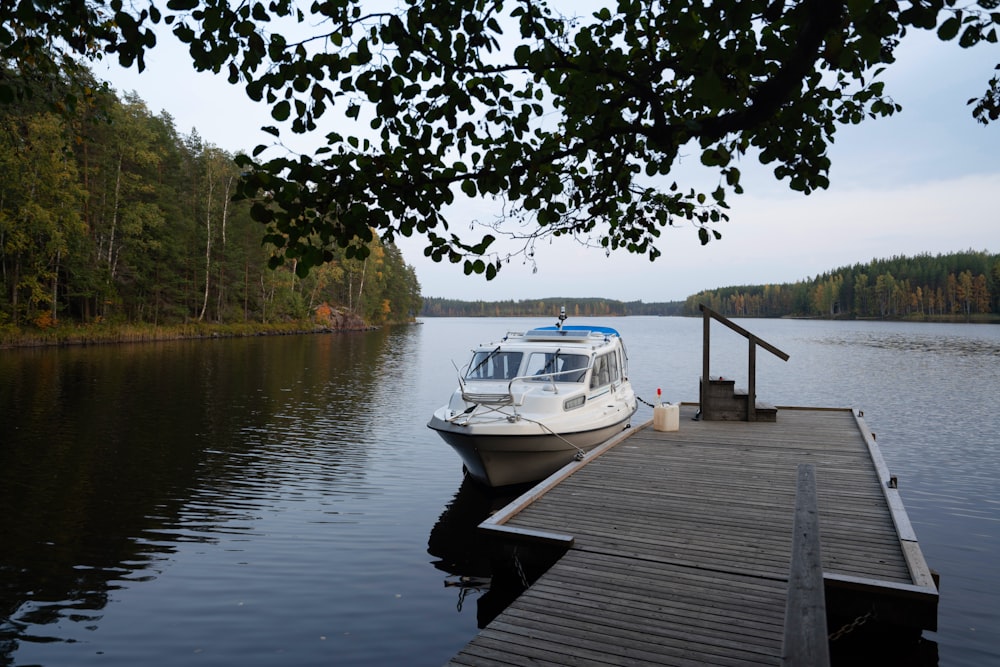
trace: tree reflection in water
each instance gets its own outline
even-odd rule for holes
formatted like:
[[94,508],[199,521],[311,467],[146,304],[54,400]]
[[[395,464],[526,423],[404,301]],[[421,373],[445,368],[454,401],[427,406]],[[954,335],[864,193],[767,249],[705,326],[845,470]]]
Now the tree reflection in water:
[[479,524],[514,500],[532,485],[490,489],[482,486],[467,476],[431,531],[428,541],[428,553],[437,558],[432,563],[438,570],[448,573],[443,585],[458,588],[457,610],[461,611],[470,594],[476,594],[478,628],[484,628],[555,562],[563,553],[562,549],[532,545],[517,544],[488,534],[478,528]]

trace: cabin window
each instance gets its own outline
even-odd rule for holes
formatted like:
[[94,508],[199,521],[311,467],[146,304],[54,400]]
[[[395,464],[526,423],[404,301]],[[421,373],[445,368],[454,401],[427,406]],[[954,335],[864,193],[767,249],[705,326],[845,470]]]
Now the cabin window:
[[521,352],[490,352],[482,351],[475,353],[468,372],[464,378],[468,380],[510,380],[517,376],[523,355]]
[[563,353],[558,352],[535,352],[530,355],[527,364],[525,374],[529,376],[535,376],[542,380],[553,379],[557,382],[583,382],[588,365],[588,357],[584,355]]
[[623,377],[622,368],[619,354],[616,352],[609,355],[609,360],[611,364],[611,379],[612,383],[619,383]]
[[591,389],[614,383],[620,381],[621,377],[621,369],[618,357],[615,353],[608,353],[595,358],[593,370],[590,385]]

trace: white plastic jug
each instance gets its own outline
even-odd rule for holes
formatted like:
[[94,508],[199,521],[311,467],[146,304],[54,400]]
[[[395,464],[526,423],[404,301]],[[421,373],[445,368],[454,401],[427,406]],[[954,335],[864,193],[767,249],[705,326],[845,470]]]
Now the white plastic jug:
[[655,430],[660,431],[675,431],[679,429],[679,405],[662,404],[653,408],[653,425]]

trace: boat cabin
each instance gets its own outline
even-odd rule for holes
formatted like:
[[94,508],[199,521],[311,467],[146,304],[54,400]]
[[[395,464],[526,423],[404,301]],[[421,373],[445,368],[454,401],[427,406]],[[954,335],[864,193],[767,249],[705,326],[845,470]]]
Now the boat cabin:
[[573,329],[567,328],[560,329],[537,329],[523,333],[511,332],[493,349],[485,348],[475,351],[462,380],[469,381],[537,381],[561,383],[584,383],[590,375],[589,387],[593,389],[621,381],[627,376],[627,359],[620,341],[612,338],[618,335],[614,330],[604,327]]

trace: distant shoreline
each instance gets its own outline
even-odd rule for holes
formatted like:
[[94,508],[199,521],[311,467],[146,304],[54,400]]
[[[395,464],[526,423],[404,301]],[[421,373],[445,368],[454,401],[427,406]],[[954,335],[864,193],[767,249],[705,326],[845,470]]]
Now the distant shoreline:
[[[145,325],[71,325],[43,330],[26,331],[9,328],[0,330],[0,350],[20,348],[61,347],[173,341],[266,336],[364,332],[382,328],[358,321],[342,326],[318,325],[310,320],[267,324],[255,323],[228,324],[196,323],[163,326]],[[965,324],[1000,324],[1000,316],[991,314],[978,314],[970,318],[954,316],[934,316],[897,318],[794,316],[770,317],[729,316],[733,319],[784,319],[793,320],[915,322]],[[523,315],[434,315],[421,313],[418,317],[439,319],[456,318],[475,318],[479,319],[498,318],[537,319],[548,315],[527,314]],[[574,319],[641,317],[651,315],[580,315]],[[385,326],[420,323],[415,320],[405,322],[389,322]],[[663,315],[678,317],[700,317],[695,315]]]
[[[801,315],[761,316],[739,315],[726,315],[731,319],[771,320],[775,319],[796,320],[842,321],[846,322],[859,321],[910,322],[976,324],[1000,324],[1000,315],[979,313],[970,317],[955,315],[926,315],[922,317],[873,317]],[[433,319],[463,318],[476,319],[498,318],[503,319],[536,319],[557,316],[554,314],[536,314],[532,313],[515,315],[471,314],[441,315],[426,313],[420,313],[417,317]],[[671,314],[667,315],[645,314],[611,314],[575,315],[574,320],[603,318],[601,319],[633,317],[675,317],[700,318],[701,314]]]

